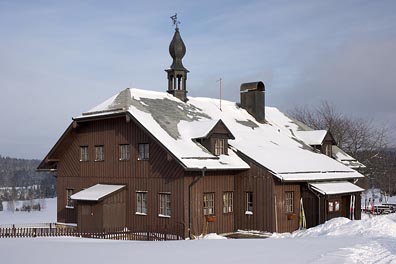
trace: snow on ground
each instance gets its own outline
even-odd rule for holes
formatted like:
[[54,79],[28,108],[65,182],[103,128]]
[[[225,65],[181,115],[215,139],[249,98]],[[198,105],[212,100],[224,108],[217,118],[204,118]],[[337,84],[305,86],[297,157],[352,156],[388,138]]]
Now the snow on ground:
[[[42,207],[40,211],[36,211],[26,212],[18,211],[12,212],[7,210],[7,202],[3,202],[3,211],[0,211],[0,227],[6,227],[16,223],[16,226],[33,226],[32,224],[37,227],[39,223],[56,223],[56,216],[57,198],[48,198],[50,199],[45,199]],[[22,206],[23,201],[16,201],[16,207],[18,208]]]
[[[320,263],[396,263],[396,214],[369,217],[363,213],[363,220],[351,221],[345,218],[332,219],[324,224],[307,230],[292,233],[274,234],[268,239],[230,239],[220,240],[216,234],[210,234],[204,239],[180,241],[151,242],[139,241],[119,241],[63,237],[57,238],[6,238],[0,239],[0,255],[1,263],[11,264],[16,263],[42,264],[49,263],[65,264],[74,261],[78,263],[110,263],[114,264],[123,263],[200,263],[209,262],[216,263],[221,262],[229,264],[238,263]],[[47,199],[45,210],[38,212],[0,212],[0,224],[44,222],[54,222],[56,213],[56,199]]]
[[[2,263],[23,263],[27,262],[31,264],[40,263],[68,263],[72,260],[81,263],[167,263],[200,263],[209,262],[216,263],[221,262],[229,264],[236,263],[365,263],[396,263],[396,214],[371,217],[365,216],[363,220],[357,221],[351,221],[345,218],[332,219],[324,224],[304,231],[297,231],[293,233],[275,234],[269,239],[228,239],[224,240],[212,239],[177,241],[153,242],[100,240],[79,238],[32,238],[0,239],[0,254]],[[217,237],[210,234],[209,238]]]

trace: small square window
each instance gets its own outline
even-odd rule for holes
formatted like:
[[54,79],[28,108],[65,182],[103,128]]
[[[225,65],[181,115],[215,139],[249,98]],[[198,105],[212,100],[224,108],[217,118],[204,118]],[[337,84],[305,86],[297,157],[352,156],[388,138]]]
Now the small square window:
[[139,145],[139,160],[148,160],[149,158],[149,144],[147,143],[142,143],[140,144]]
[[328,202],[328,212],[333,212],[334,210],[334,202]]
[[137,214],[141,214],[146,215],[147,213],[147,192],[136,192],[137,203],[136,204],[136,212]]
[[104,146],[102,145],[97,145],[99,146],[95,146],[95,161],[104,161]]
[[159,196],[159,216],[164,217],[170,217],[171,215],[171,194],[167,193],[160,193]]
[[66,189],[66,207],[69,208],[74,208],[74,202],[71,198],[72,194],[73,196],[74,189]]
[[252,214],[253,212],[253,192],[246,192],[246,213],[248,214]]
[[215,211],[214,210],[214,198],[215,194],[213,193],[204,193],[203,198],[203,211],[204,215],[214,215]]
[[224,192],[223,195],[223,213],[229,213],[233,212],[233,192]]
[[119,160],[130,160],[130,145],[128,144],[123,144],[119,145]]
[[80,149],[80,161],[89,161],[88,148],[88,146],[81,146]]
[[335,201],[334,204],[334,209],[335,211],[339,211],[340,209],[340,202],[339,201]]
[[293,213],[294,211],[294,192],[292,191],[289,191],[285,192],[285,212],[288,213]]

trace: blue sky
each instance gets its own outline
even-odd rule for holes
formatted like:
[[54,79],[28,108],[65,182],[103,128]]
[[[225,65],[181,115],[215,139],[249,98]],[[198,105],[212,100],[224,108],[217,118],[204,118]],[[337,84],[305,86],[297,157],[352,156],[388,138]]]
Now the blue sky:
[[187,47],[187,53],[183,61],[190,72],[188,79],[189,96],[219,97],[217,78],[223,78],[225,100],[239,101],[238,91],[241,82],[261,80],[266,84],[266,104],[286,111],[297,105],[314,105],[323,100],[334,103],[343,112],[351,116],[372,119],[380,125],[387,124],[391,131],[396,130],[396,82],[394,76],[396,69],[396,1],[390,1],[142,1],[0,1],[0,124],[0,155],[25,158],[43,158],[71,121],[71,117],[87,110],[127,87],[165,91],[167,84],[165,69],[172,63],[167,49],[174,31],[170,18],[176,11],[179,17],[181,34]]

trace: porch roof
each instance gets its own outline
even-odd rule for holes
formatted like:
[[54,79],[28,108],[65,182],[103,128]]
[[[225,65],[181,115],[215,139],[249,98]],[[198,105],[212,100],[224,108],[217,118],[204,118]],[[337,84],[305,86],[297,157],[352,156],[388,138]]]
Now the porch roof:
[[341,181],[339,182],[331,182],[311,183],[309,184],[313,190],[314,190],[324,195],[330,195],[339,194],[350,193],[361,192],[365,190],[352,183],[345,181]]
[[75,200],[94,201],[98,201],[111,194],[125,187],[125,185],[113,185],[101,184],[97,184],[95,185],[90,187],[74,194],[69,197],[73,200]]

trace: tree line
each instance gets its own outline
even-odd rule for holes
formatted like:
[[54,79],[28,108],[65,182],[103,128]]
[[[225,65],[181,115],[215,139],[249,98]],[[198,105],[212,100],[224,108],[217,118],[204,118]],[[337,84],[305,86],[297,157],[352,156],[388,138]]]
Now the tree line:
[[39,160],[20,159],[1,156],[0,154],[0,205],[2,200],[3,201],[28,200],[35,199],[56,197],[56,178],[50,174],[47,173],[37,172],[36,169],[40,162]]

